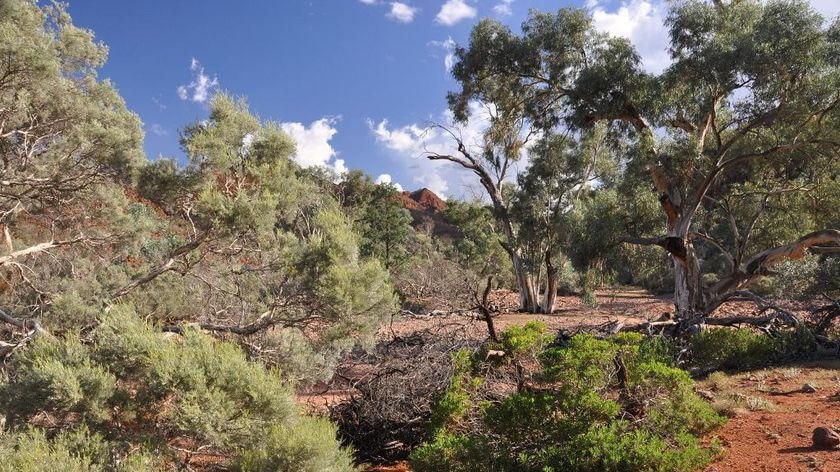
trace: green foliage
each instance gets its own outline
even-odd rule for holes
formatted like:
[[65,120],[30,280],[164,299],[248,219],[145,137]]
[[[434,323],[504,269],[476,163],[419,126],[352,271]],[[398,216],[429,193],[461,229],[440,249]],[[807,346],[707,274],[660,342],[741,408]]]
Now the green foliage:
[[[0,412],[13,420],[16,427],[37,413],[48,412],[60,423],[100,429],[110,438],[134,442],[147,435],[149,452],[168,454],[167,440],[176,437],[188,438],[224,452],[243,451],[243,470],[352,470],[349,454],[338,446],[334,428],[328,422],[301,417],[289,386],[275,372],[247,359],[238,347],[228,342],[216,341],[193,328],[186,328],[181,338],[167,337],[139,318],[131,307],[114,306],[94,332],[92,344],[83,344],[74,333],[62,338],[40,336],[14,361],[12,377],[0,386],[3,400]],[[67,466],[92,471],[90,463],[103,460],[115,446],[102,443],[100,437],[68,433],[46,444],[37,431],[21,437],[20,441],[34,441],[38,447],[35,457],[55,457],[55,461],[68,461],[66,451],[75,457]],[[67,438],[74,438],[74,450]],[[30,460],[24,454],[15,459]]]
[[444,432],[434,435],[432,441],[424,443],[412,452],[411,457],[412,467],[419,472],[432,471],[469,472],[480,470],[490,472],[516,469],[505,469],[497,463],[493,463],[488,459],[493,454],[489,444],[482,443],[480,437]]
[[547,343],[551,340],[551,335],[547,332],[548,326],[546,323],[539,321],[530,321],[521,326],[515,325],[508,328],[501,334],[501,349],[513,357],[519,357],[528,352],[537,352]]
[[[601,341],[589,335],[574,335],[565,346],[547,348],[542,355],[543,372],[535,379],[540,387],[512,394],[500,402],[478,409],[460,406],[459,414],[470,411],[473,417],[437,430],[431,440],[416,450],[411,456],[413,468],[420,472],[439,470],[542,471],[580,470],[585,471],[691,471],[703,466],[715,455],[716,447],[703,447],[697,437],[723,424],[724,420],[693,392],[693,383],[687,373],[674,367],[669,346],[662,340],[644,338],[637,334],[623,334]],[[477,422],[478,428],[467,426]]]
[[472,353],[468,350],[462,349],[452,354],[452,361],[454,370],[448,387],[437,401],[432,412],[430,427],[433,433],[444,432],[447,426],[460,420],[467,412],[471,405],[470,396],[470,391],[475,381],[480,379],[472,376],[473,362]]
[[4,459],[0,464],[0,472],[53,472],[57,471],[80,472],[151,472],[160,469],[161,464],[148,454],[135,451],[120,456],[118,463],[114,463],[111,451],[116,447],[106,442],[100,434],[92,433],[85,427],[60,432],[49,440],[41,429],[32,428],[13,433],[0,434],[0,454]]
[[361,248],[363,256],[373,256],[382,261],[386,268],[402,261],[407,257],[407,241],[413,231],[410,225],[412,220],[411,216],[398,199],[396,189],[387,183],[375,186],[365,207],[362,211],[363,215],[359,224],[362,241]]
[[461,234],[452,243],[453,256],[463,266],[481,276],[506,274],[511,271],[511,263],[500,242],[497,224],[491,208],[480,202],[464,202],[453,200],[448,202],[443,215],[447,222],[457,227]]
[[347,449],[336,447],[335,428],[327,420],[310,418],[301,418],[294,428],[278,426],[272,428],[256,442],[255,446],[248,447],[234,460],[233,470],[243,472],[349,472],[358,470],[352,466],[352,456]]
[[773,336],[744,329],[719,328],[704,330],[692,337],[690,342],[691,362],[692,366],[703,371],[710,371],[722,369],[731,370],[742,370],[764,366],[771,362],[789,359],[795,355],[806,354],[814,350],[814,341],[812,335],[806,330],[801,328],[779,332]]
[[93,361],[89,348],[81,343],[77,336],[69,336],[65,339],[40,336],[16,359],[16,368],[20,372],[14,383],[0,384],[0,407],[14,423],[24,422],[31,416],[41,411],[63,416],[74,412],[92,421],[100,421],[108,417],[108,401],[116,390],[116,379],[107,369]]

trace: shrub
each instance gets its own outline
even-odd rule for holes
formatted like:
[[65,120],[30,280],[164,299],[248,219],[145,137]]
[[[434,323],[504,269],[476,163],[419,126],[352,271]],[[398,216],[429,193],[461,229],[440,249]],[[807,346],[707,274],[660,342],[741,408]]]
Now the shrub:
[[[564,346],[545,349],[541,354],[542,370],[534,379],[536,385],[475,409],[475,397],[469,396],[466,408],[460,396],[456,414],[468,416],[456,422],[450,421],[435,431],[433,437],[411,455],[412,466],[419,472],[443,470],[532,471],[691,471],[706,464],[715,454],[715,447],[703,447],[697,437],[723,424],[724,419],[694,393],[692,381],[687,373],[674,367],[669,345],[660,340],[644,338],[637,334],[623,334],[607,339],[598,339],[588,335],[575,335]],[[522,329],[518,328],[507,335],[515,339]],[[459,389],[460,394],[470,394],[470,389]],[[473,372],[483,371],[479,365]]]
[[[246,358],[243,352],[232,343],[218,341],[194,329],[187,328],[181,336],[168,338],[138,317],[129,306],[111,309],[94,333],[92,343],[83,343],[75,333],[62,338],[41,335],[15,358],[12,376],[0,385],[0,415],[5,414],[16,424],[29,420],[36,413],[47,412],[55,424],[78,429],[84,433],[62,433],[46,443],[39,431],[17,432],[14,439],[4,438],[9,449],[9,441],[31,445],[38,460],[57,464],[53,470],[100,470],[118,449],[113,444],[104,442],[98,434],[87,435],[87,427],[122,443],[143,444],[161,456],[172,452],[167,445],[173,440],[195,442],[223,454],[249,450],[242,458],[243,470],[334,471],[352,470],[349,453],[340,447],[333,429],[328,422],[306,418],[300,414],[289,385],[282,381],[278,373]],[[125,463],[129,470],[144,470],[146,460],[139,456]],[[22,452],[15,459],[29,463],[29,453]]]
[[337,447],[335,427],[326,420],[313,418],[302,418],[293,427],[275,426],[262,436],[255,446],[246,450],[235,459],[232,470],[244,472],[347,472],[358,470],[352,466],[352,454],[348,449]]
[[41,429],[32,428],[9,434],[0,434],[0,457],[4,458],[0,463],[0,472],[53,472],[57,471],[68,472],[150,472],[160,469],[160,464],[149,455],[141,452],[133,452],[127,455],[121,454],[111,454],[114,446],[103,439],[101,435],[90,433],[86,427],[63,431],[50,440]]
[[690,339],[691,367],[701,371],[751,369],[776,361],[784,360],[796,355],[809,352],[814,349],[814,339],[806,329],[797,329],[781,332],[771,336],[745,329],[714,328],[702,331]]
[[531,351],[537,351],[550,341],[551,337],[547,332],[547,324],[539,321],[530,321],[522,326],[512,326],[504,331],[501,335],[502,350],[513,357],[518,357]]
[[61,416],[75,413],[94,421],[104,420],[108,414],[108,402],[116,387],[116,379],[102,366],[98,365],[92,360],[89,348],[81,343],[77,335],[60,338],[38,336],[15,360],[15,381],[0,384],[0,407],[13,422],[26,421],[31,416],[41,411]]

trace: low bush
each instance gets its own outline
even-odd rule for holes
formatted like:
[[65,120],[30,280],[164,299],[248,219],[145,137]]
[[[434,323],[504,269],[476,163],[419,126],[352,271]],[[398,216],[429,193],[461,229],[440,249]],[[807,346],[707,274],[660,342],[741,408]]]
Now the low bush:
[[815,349],[814,339],[806,329],[796,329],[778,332],[772,336],[747,329],[714,328],[702,331],[691,338],[689,349],[690,356],[689,365],[692,369],[703,372],[719,370],[737,370],[750,369],[763,366],[773,362],[788,360],[796,356],[809,353]]
[[[450,421],[440,422],[432,438],[411,454],[411,464],[417,472],[470,470],[540,472],[566,471],[691,471],[706,464],[716,454],[716,447],[703,447],[697,437],[721,425],[725,420],[694,393],[692,381],[687,372],[675,368],[669,346],[661,340],[644,338],[637,334],[621,334],[605,340],[579,333],[561,347],[547,347],[540,355],[541,369],[524,388],[495,401],[480,401],[472,394],[454,410],[447,395],[438,403],[441,415],[450,414]],[[472,393],[456,375],[452,384],[461,395]],[[501,337],[521,338],[522,327]],[[476,365],[472,370],[474,376],[486,371],[486,366]]]

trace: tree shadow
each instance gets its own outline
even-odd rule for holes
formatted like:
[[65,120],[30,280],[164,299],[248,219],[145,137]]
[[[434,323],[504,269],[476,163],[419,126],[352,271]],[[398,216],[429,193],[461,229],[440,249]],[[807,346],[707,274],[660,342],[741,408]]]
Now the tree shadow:
[[829,449],[815,447],[813,446],[809,446],[805,447],[795,447],[779,449],[778,452],[783,454],[792,453],[808,453],[815,452],[828,451]]

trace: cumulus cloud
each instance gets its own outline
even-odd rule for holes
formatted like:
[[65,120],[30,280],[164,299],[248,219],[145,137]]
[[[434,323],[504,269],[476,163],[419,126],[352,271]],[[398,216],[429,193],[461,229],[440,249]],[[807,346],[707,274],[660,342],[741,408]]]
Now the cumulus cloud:
[[455,55],[454,53],[456,44],[450,35],[446,40],[440,41],[430,41],[427,45],[443,49],[446,53],[444,60],[444,65],[447,72],[451,71],[452,67],[454,66],[455,60]]
[[217,77],[211,77],[205,73],[204,68],[196,58],[192,58],[190,68],[194,79],[188,84],[177,87],[177,93],[180,99],[185,101],[189,100],[198,103],[202,103],[206,102],[214,89],[218,88],[219,84]]
[[629,39],[635,46],[641,57],[643,65],[650,72],[660,72],[666,68],[671,61],[667,51],[668,39],[668,33],[664,23],[667,13],[667,4],[661,1],[643,0],[631,0],[625,1],[616,9],[610,10],[603,6],[597,1],[586,2],[591,10],[594,24],[597,29],[608,34]]
[[386,184],[390,184],[399,192],[403,192],[403,187],[398,183],[393,181],[390,174],[381,174],[376,178],[375,183],[379,185]]
[[[368,125],[377,143],[389,151],[398,166],[402,167],[404,173],[412,176],[412,187],[427,187],[441,196],[451,195],[462,196],[483,194],[475,188],[477,184],[474,174],[457,164],[442,160],[431,161],[425,157],[430,153],[458,155],[457,144],[449,133],[439,128],[413,123],[401,126],[393,126],[387,118],[376,122],[368,119]],[[476,102],[470,104],[470,114],[472,118],[465,126],[451,126],[452,131],[459,137],[474,155],[478,154],[484,131],[489,124],[490,111]],[[452,114],[448,109],[429,121],[448,124],[454,122]],[[525,160],[521,160],[508,176],[513,179],[520,169],[524,169],[527,164]]]
[[418,9],[402,2],[391,2],[391,7],[389,12],[386,16],[389,18],[402,23],[409,23],[413,21]]
[[440,24],[446,26],[451,26],[463,20],[476,17],[477,13],[476,8],[469,4],[464,0],[447,0],[442,6],[435,19]]
[[305,168],[316,166],[322,166],[331,168],[339,174],[346,172],[347,168],[344,160],[336,158],[338,153],[329,142],[337,132],[336,125],[340,118],[335,117],[325,117],[313,122],[308,126],[298,122],[285,122],[280,124],[282,130],[291,136],[296,144],[296,152],[293,158],[298,164]]
[[514,0],[503,0],[497,4],[493,7],[493,11],[500,16],[508,16],[512,14],[512,10],[511,5]]
[[362,3],[368,5],[373,5],[378,3],[378,0],[358,0]]

